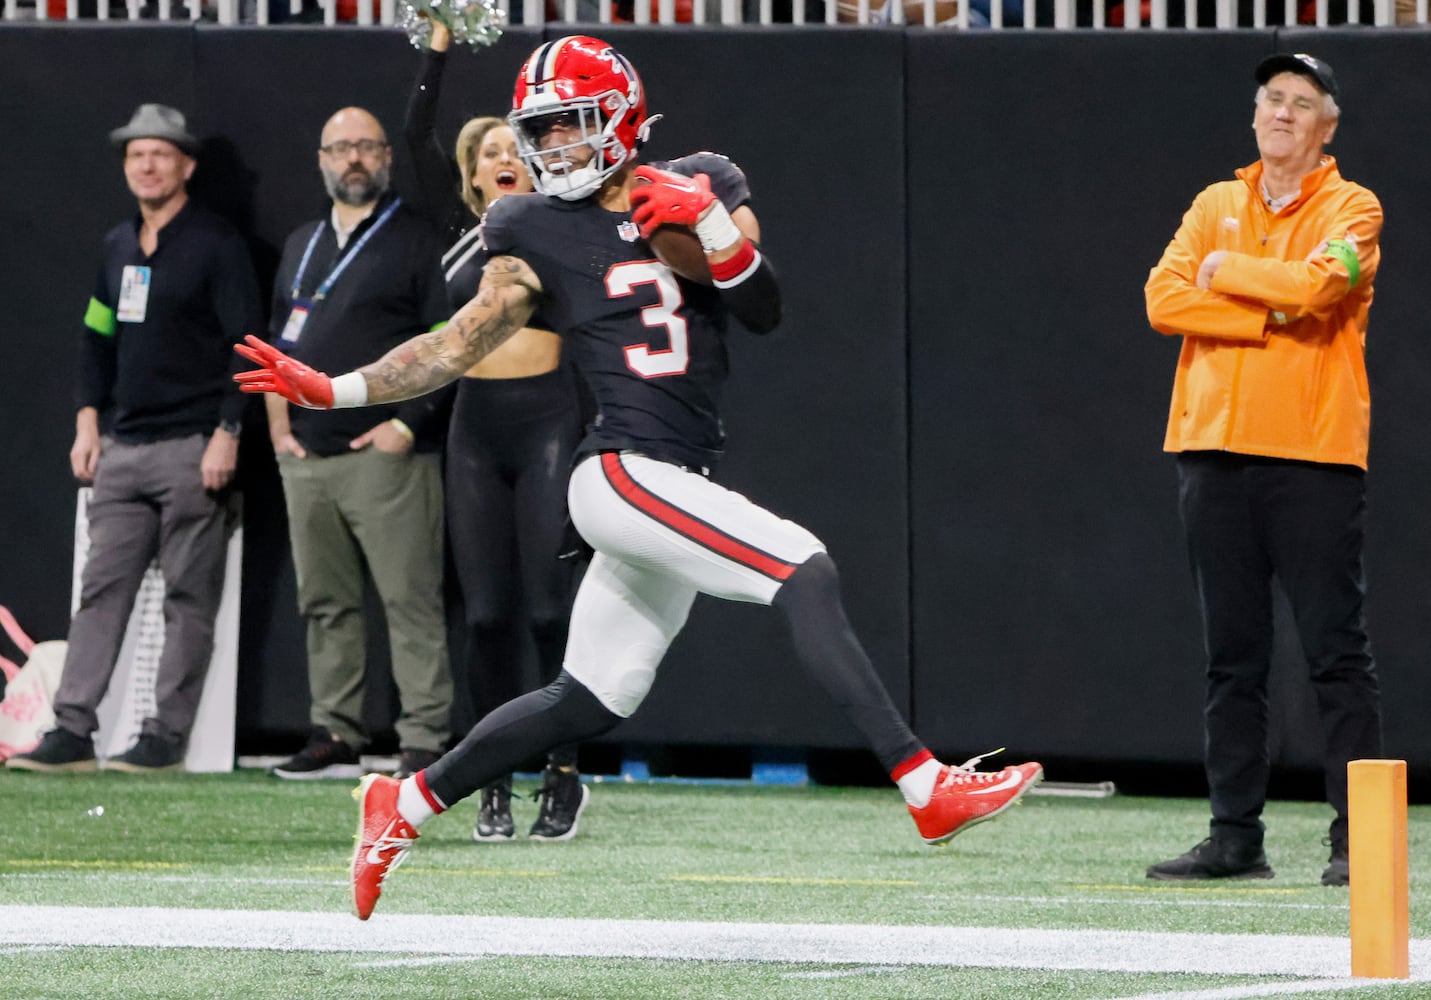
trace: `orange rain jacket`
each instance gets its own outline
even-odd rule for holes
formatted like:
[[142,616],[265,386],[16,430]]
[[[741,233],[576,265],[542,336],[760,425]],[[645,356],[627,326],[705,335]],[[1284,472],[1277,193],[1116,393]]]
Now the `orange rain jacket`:
[[[1324,157],[1320,166],[1303,179],[1300,195],[1274,215],[1261,194],[1261,162],[1236,171],[1237,179],[1213,184],[1198,195],[1144,287],[1148,319],[1158,332],[1184,338],[1177,367],[1164,447],[1165,451],[1212,450],[1366,467],[1370,424],[1370,398],[1364,359],[1367,322],[1379,256],[1382,207],[1372,192],[1341,177],[1333,157]],[[1353,242],[1361,271],[1354,285],[1342,261],[1317,249],[1331,238]],[[1214,275],[1210,291],[1195,286],[1201,260],[1216,249],[1230,251]]]

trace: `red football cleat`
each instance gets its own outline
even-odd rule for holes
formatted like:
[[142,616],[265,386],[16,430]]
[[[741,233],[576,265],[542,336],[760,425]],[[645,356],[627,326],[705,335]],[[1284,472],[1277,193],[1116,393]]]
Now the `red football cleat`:
[[376,905],[387,876],[402,863],[418,835],[417,830],[399,815],[397,808],[399,781],[383,775],[373,774],[364,777],[352,794],[359,804],[359,817],[355,849],[351,865],[354,912],[360,920],[368,920]]
[[1037,762],[1028,762],[993,772],[978,772],[972,769],[980,758],[975,758],[960,767],[944,766],[937,780],[929,803],[921,808],[910,805],[909,810],[924,841],[932,845],[943,844],[970,826],[993,818],[1014,804],[1043,778],[1043,767]]

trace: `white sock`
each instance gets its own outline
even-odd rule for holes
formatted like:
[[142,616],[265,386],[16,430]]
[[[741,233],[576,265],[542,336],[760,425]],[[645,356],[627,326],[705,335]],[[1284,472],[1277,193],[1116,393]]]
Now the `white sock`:
[[944,765],[936,759],[930,758],[898,779],[897,785],[908,805],[917,808],[922,808],[928,804],[931,798],[935,782],[941,769]]
[[399,787],[397,809],[402,818],[415,828],[435,815],[435,811],[418,786],[415,776],[402,779]]

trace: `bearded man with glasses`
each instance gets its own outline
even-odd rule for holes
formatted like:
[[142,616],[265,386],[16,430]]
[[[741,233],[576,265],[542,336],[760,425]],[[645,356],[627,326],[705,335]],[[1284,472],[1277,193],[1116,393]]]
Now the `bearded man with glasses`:
[[[434,396],[364,411],[316,411],[292,407],[280,396],[268,396],[269,430],[284,487],[297,582],[299,611],[305,621],[312,731],[305,748],[273,771],[283,779],[352,778],[361,775],[359,755],[370,735],[364,722],[365,662],[364,565],[371,574],[383,606],[401,709],[395,724],[401,752],[399,770],[406,774],[436,760],[449,735],[452,692],[441,594],[443,503],[439,463],[444,401]],[[327,217],[300,225],[287,239],[274,287],[269,339],[312,364],[347,366],[440,325],[448,313],[440,246],[424,220],[390,190],[392,152],[381,124],[366,109],[346,108],[332,115],[322,130],[317,163],[333,207]]]

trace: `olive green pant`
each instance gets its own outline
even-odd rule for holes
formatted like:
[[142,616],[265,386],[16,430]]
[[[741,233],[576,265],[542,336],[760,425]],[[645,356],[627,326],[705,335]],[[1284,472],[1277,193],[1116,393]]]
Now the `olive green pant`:
[[296,574],[299,611],[305,620],[312,721],[359,749],[368,742],[363,713],[366,672],[366,625],[364,615],[364,563],[371,574],[383,608],[390,640],[393,676],[402,706],[395,726],[402,748],[442,752],[449,736],[453,684],[448,661],[442,593],[443,499],[438,455],[409,453],[390,454],[371,447],[349,454],[327,457],[279,455]]

